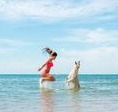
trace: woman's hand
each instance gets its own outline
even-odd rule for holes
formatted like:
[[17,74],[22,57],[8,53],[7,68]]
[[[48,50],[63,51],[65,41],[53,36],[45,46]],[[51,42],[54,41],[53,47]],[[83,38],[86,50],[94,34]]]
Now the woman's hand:
[[42,69],[40,68],[37,70],[40,71]]

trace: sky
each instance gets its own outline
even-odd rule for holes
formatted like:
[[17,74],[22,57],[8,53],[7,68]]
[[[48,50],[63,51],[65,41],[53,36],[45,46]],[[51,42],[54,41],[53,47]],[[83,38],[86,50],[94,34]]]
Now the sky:
[[81,61],[80,73],[87,74],[112,74],[118,73],[118,0],[0,0],[0,73],[6,73],[4,74],[15,73],[19,73],[23,74],[26,73],[30,74],[39,73],[37,70],[40,65],[43,64],[48,57],[48,55],[42,54],[42,48],[46,47],[50,47],[58,53],[58,56],[54,62],[54,66],[51,73],[58,74],[68,74],[72,68],[75,61]]

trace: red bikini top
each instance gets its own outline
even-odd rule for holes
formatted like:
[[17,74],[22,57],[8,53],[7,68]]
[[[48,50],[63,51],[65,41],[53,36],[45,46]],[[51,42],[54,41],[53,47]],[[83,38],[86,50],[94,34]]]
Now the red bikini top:
[[53,63],[51,62],[47,62],[47,66],[50,67],[54,66],[53,65]]

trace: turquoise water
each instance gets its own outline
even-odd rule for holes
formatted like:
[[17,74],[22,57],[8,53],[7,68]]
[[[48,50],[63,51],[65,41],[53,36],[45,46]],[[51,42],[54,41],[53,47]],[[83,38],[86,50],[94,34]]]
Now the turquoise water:
[[35,75],[29,75],[25,74],[19,75],[21,74],[13,75],[11,74],[7,75],[1,74],[0,77],[0,112],[118,112],[118,75],[106,75],[104,74],[100,75],[94,74],[96,75],[79,75],[79,77],[81,88],[78,92],[76,91],[70,91],[66,89],[65,84],[65,77],[66,79],[67,75],[60,74],[62,75],[53,75],[56,77],[56,81],[53,84],[53,90],[43,91],[39,88],[39,78],[40,76],[33,74]]

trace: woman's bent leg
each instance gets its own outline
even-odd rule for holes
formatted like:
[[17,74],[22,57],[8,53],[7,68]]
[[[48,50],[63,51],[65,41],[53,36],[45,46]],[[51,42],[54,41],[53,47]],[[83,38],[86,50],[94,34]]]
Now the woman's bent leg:
[[51,81],[55,81],[55,79],[53,75],[51,75],[49,76],[50,80]]
[[41,83],[44,81],[55,81],[55,80],[54,76],[50,74],[45,74],[48,76],[46,77],[42,77],[42,79]]

